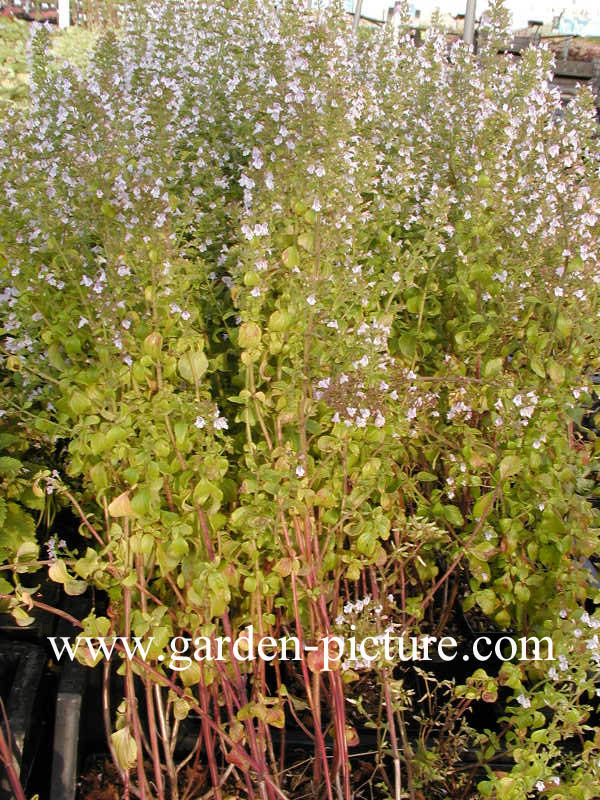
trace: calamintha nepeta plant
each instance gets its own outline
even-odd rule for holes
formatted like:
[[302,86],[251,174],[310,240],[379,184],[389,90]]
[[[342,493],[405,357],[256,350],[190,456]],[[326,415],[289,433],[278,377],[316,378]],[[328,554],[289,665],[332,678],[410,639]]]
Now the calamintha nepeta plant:
[[[366,790],[394,798],[427,796],[592,797],[600,753],[586,726],[597,674],[596,618],[583,605],[594,594],[580,561],[598,548],[593,509],[584,497],[592,485],[594,444],[574,435],[596,366],[599,202],[597,133],[591,100],[584,91],[561,113],[546,51],[528,50],[518,64],[496,55],[503,9],[499,8],[480,56],[432,31],[417,50],[404,30],[387,28],[356,48],[338,8],[306,13],[292,4],[151,4],[119,33],[102,37],[85,72],[50,64],[43,30],[33,40],[31,105],[10,114],[0,134],[0,182],[6,200],[1,222],[4,322],[2,341],[7,419],[49,441],[69,440],[63,474],[40,473],[36,492],[52,491],[71,503],[89,546],[51,554],[50,576],[73,595],[95,585],[109,600],[81,622],[85,635],[155,636],[146,665],[123,660],[123,703],[110,702],[110,665],[104,664],[104,725],[128,797],[188,798],[198,791],[187,765],[206,762],[215,797],[225,797],[232,786],[252,797],[295,796],[283,757],[287,723],[294,721],[312,747],[311,786],[328,798],[348,798],[358,789],[350,755],[365,722],[376,728],[379,754]],[[297,664],[201,663],[175,676],[157,658],[173,636],[234,636],[251,624],[259,635],[292,633],[310,646],[343,627],[358,605],[373,630],[441,635],[459,612],[483,614],[496,629],[553,637],[558,663],[506,664],[497,677],[479,673],[437,704],[439,721],[419,719],[408,680],[388,665],[344,665],[325,673],[319,651]],[[475,745],[483,767],[504,747],[517,762],[510,774],[480,782],[447,764]],[[476,733],[467,725],[473,700],[495,701],[499,686],[509,700],[499,729]],[[191,717],[201,725],[194,749],[181,759],[178,733]]]

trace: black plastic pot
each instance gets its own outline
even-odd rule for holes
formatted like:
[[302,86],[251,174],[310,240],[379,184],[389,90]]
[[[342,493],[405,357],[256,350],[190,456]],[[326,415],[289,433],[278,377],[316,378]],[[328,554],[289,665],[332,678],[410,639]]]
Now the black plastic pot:
[[[40,724],[42,699],[40,690],[46,661],[46,653],[41,646],[29,643],[6,641],[0,643],[0,690],[6,710],[16,771],[23,786],[27,786],[36,756],[43,742],[44,727]],[[11,800],[14,796],[7,778],[4,775],[0,781],[0,800]]]
[[76,795],[80,749],[80,729],[82,717],[83,700],[87,682],[87,669],[76,661],[65,666],[60,680],[56,702],[50,792],[50,800],[74,800]]

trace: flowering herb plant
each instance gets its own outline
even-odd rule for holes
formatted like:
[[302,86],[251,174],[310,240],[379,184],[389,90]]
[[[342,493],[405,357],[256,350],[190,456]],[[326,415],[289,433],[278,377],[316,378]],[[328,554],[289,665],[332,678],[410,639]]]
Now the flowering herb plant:
[[[497,2],[479,56],[433,29],[417,49],[403,23],[355,43],[338,5],[308,13],[291,3],[216,2],[152,3],[132,16],[121,33],[101,37],[85,70],[52,64],[44,29],[32,41],[30,106],[10,112],[0,130],[2,338],[6,417],[32,436],[68,440],[68,463],[59,475],[40,471],[34,489],[63,498],[79,518],[83,548],[51,551],[50,577],[74,595],[94,586],[109,598],[106,614],[95,608],[80,624],[85,635],[154,637],[146,662],[122,659],[122,702],[111,703],[110,663],[104,662],[104,718],[109,745],[127,796],[162,799],[196,797],[198,765],[205,761],[213,796],[291,797],[307,788],[284,768],[286,725],[295,723],[311,743],[312,789],[330,800],[348,798],[357,790],[351,752],[360,742],[360,719],[378,730],[378,753],[367,789],[384,798],[454,796],[592,798],[600,773],[600,744],[589,721],[598,673],[597,619],[585,605],[596,593],[582,560],[598,551],[597,518],[585,495],[593,488],[597,443],[575,436],[584,405],[591,400],[587,377],[597,367],[600,200],[598,142],[592,97],[584,90],[561,111],[548,52],[530,48],[517,63],[497,54],[506,20]],[[363,698],[364,676],[347,665],[325,671],[319,642],[357,614],[373,632],[443,633],[461,613],[504,631],[552,637],[558,662],[505,663],[497,676],[475,669],[461,687],[445,682],[427,720],[393,665],[373,664]],[[235,636],[251,625],[262,636],[292,632],[312,650],[295,666],[259,662],[197,663],[176,676],[158,658],[172,637]],[[494,703],[500,691],[506,700],[498,727],[478,732],[467,724],[475,701]],[[179,733],[188,717],[200,721],[195,747],[180,759]],[[488,779],[461,769],[458,759],[471,747]],[[502,775],[488,766],[502,750],[515,764]],[[6,580],[2,592],[18,613],[22,606]]]

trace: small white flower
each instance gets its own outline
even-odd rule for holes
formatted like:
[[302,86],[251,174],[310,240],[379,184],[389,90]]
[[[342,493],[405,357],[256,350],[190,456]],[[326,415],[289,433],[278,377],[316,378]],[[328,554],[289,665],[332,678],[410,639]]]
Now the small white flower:
[[214,422],[213,424],[215,429],[218,430],[224,430],[228,429],[228,423],[225,417],[217,417]]
[[251,290],[250,294],[254,297],[260,297],[261,291],[260,287],[255,287]]
[[269,233],[269,228],[268,223],[257,223],[254,228],[254,235],[258,237],[259,236],[267,236]]
[[200,429],[204,428],[206,424],[205,420],[202,416],[198,415],[196,419],[194,425],[199,429]]
[[391,278],[393,283],[397,283],[400,281],[401,277],[400,273],[397,270],[396,272],[392,274]]
[[312,294],[307,298],[307,302],[310,306],[314,306],[316,303],[316,298],[314,294]]
[[563,655],[559,655],[558,658],[559,663],[559,667],[561,671],[565,671],[569,668],[568,662],[565,656]]
[[560,287],[555,287],[554,291],[554,295],[557,297],[562,297],[564,294],[564,292],[562,288]]
[[298,465],[295,470],[297,477],[301,478],[305,476],[305,470],[303,466],[302,465]]
[[544,782],[540,780],[538,780],[535,785],[535,788],[540,792],[544,791],[546,787]]
[[520,694],[517,698],[517,702],[523,707],[526,709],[530,707],[531,706],[531,702],[529,698],[527,698],[524,694]]

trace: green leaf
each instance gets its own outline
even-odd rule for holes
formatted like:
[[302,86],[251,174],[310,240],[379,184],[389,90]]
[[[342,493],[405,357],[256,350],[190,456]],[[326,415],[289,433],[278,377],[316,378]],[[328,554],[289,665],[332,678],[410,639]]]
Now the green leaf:
[[35,557],[37,558],[38,547],[35,543],[35,523],[32,517],[16,503],[9,501],[6,505],[4,521],[2,525],[0,539],[0,559],[11,558],[16,552],[18,561],[22,546],[31,547],[31,552],[35,551]]
[[16,553],[16,557],[17,561],[21,562],[34,561],[38,559],[39,555],[39,545],[34,541],[24,541],[19,547]]
[[289,269],[293,269],[299,262],[299,256],[298,251],[296,247],[292,245],[285,250],[282,254],[282,260],[285,266]]
[[238,331],[238,343],[241,348],[245,349],[256,348],[260,345],[261,339],[261,329],[255,322],[245,322],[240,327]]
[[64,590],[67,595],[72,596],[78,596],[84,594],[87,589],[87,584],[85,581],[75,580],[69,580],[64,583]]
[[208,500],[212,498],[212,502],[209,508],[210,513],[214,513],[218,510],[223,499],[223,494],[219,487],[204,479],[199,481],[194,490],[193,497],[194,502],[200,505],[205,506]]
[[207,357],[202,350],[195,350],[184,354],[178,361],[178,371],[182,378],[190,383],[195,384],[200,381],[206,372],[209,365]]
[[438,480],[437,476],[429,472],[421,471],[416,474],[415,479],[422,482],[433,482]]
[[553,383],[557,385],[564,383],[565,377],[565,370],[563,366],[553,361],[552,361],[548,368],[548,373]]
[[475,600],[485,614],[489,616],[493,613],[497,605],[497,598],[492,589],[484,589],[475,593]]
[[475,520],[480,519],[488,510],[493,503],[493,492],[490,492],[483,495],[476,501],[473,507],[472,515]]
[[12,615],[16,622],[19,627],[27,627],[35,621],[33,617],[28,614],[22,607],[17,607],[12,610]]
[[421,305],[422,299],[422,295],[418,294],[410,297],[406,300],[406,306],[407,310],[411,313],[419,313]]
[[522,463],[520,458],[514,455],[510,455],[503,458],[500,464],[500,477],[502,480],[515,475],[521,471],[522,467]]
[[9,478],[13,478],[17,476],[22,467],[22,463],[17,459],[8,456],[0,457],[0,475],[3,475]]
[[544,367],[540,360],[536,357],[531,359],[530,364],[531,368],[534,372],[538,376],[543,379],[546,377],[546,372]]
[[503,363],[503,359],[498,357],[490,360],[486,364],[484,370],[484,377],[491,378],[497,375],[502,371]]
[[454,527],[462,527],[464,524],[464,518],[461,512],[457,506],[451,505],[445,505],[443,511],[444,509],[444,515],[447,521]]
[[0,434],[0,449],[5,449],[14,444],[20,441],[18,436],[8,433],[4,432]]
[[375,551],[377,543],[373,530],[367,529],[360,534],[356,542],[357,551],[368,557],[372,556]]
[[312,232],[307,232],[302,234],[298,238],[298,245],[308,252],[312,252],[314,245],[314,236]]
[[48,574],[51,580],[57,583],[65,584],[72,580],[67,571],[65,563],[61,560],[57,560],[50,565],[48,572]]

